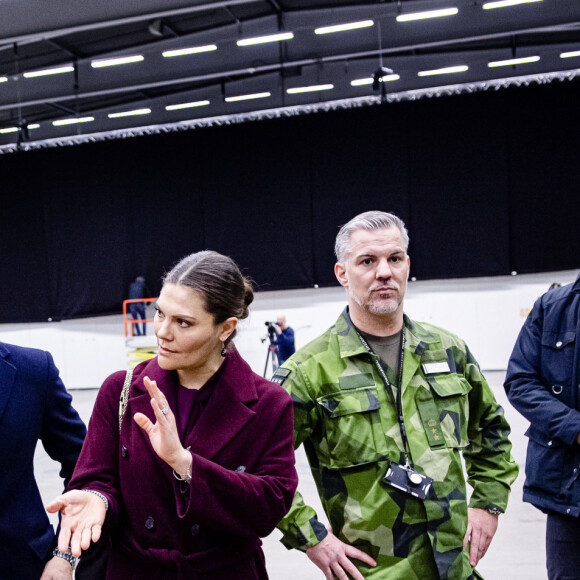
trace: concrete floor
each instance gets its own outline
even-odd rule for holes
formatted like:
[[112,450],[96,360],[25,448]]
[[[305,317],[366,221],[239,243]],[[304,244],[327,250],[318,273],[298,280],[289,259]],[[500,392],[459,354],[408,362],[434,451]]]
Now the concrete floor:
[[[513,454],[522,471],[515,483],[507,513],[501,516],[499,529],[487,554],[478,567],[478,571],[488,580],[542,580],[546,578],[544,541],[545,525],[545,516],[535,508],[522,502],[523,469],[527,441],[524,435],[528,423],[508,404],[502,386],[505,372],[495,371],[485,373],[497,399],[504,408],[512,429]],[[264,549],[269,573],[271,580],[323,580],[323,575],[308,559],[305,554],[286,550],[279,541],[280,533],[276,530],[264,540]],[[39,444],[35,460],[35,470],[41,493],[45,503],[60,493],[62,484],[58,476],[59,466],[50,459]],[[316,508],[320,515],[322,511],[304,454],[300,448],[296,459],[300,482],[299,487],[308,502]],[[74,405],[85,422],[89,420],[97,390],[93,389],[71,391]]]

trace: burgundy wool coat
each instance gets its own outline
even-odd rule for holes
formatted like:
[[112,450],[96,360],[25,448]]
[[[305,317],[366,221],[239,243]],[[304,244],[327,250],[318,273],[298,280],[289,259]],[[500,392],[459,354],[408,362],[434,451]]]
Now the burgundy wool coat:
[[293,447],[293,423],[291,399],[281,387],[257,375],[235,350],[226,355],[225,367],[203,412],[191,432],[185,436],[185,447],[189,446],[193,458],[190,487],[176,480],[170,467],[156,455],[146,434],[132,419],[136,412],[142,412],[155,422],[149,396],[143,384],[145,375],[156,382],[174,410],[177,372],[160,369],[156,358],[140,363],[134,371],[128,404],[119,436],[119,399],[125,378],[125,371],[116,372],[105,380],[97,397],[84,444],[69,489],[92,489],[103,493],[110,500],[104,530],[112,539],[112,551],[106,575],[107,580],[125,580],[131,576],[142,580],[165,579],[238,580],[267,579],[260,539],[272,531],[290,507],[297,484]]

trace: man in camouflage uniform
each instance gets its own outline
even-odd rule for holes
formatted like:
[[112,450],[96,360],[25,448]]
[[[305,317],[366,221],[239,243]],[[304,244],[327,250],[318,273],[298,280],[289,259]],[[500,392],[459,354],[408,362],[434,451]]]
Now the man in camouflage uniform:
[[[497,528],[498,515],[506,509],[510,486],[519,471],[510,454],[509,427],[502,412],[467,345],[455,335],[433,325],[414,322],[403,314],[403,301],[409,272],[408,235],[401,219],[383,212],[365,212],[344,225],[337,237],[335,274],[348,293],[348,305],[332,328],[303,348],[276,371],[273,380],[284,386],[293,397],[295,418],[295,448],[303,443],[332,532],[327,530],[297,492],[291,510],[279,525],[285,546],[305,551],[327,578],[365,580],[462,580],[480,577],[473,568],[486,551]],[[405,476],[389,483],[383,479],[392,466]],[[468,506],[461,452],[467,469],[467,481],[474,488]],[[419,487],[426,492],[421,500]]]

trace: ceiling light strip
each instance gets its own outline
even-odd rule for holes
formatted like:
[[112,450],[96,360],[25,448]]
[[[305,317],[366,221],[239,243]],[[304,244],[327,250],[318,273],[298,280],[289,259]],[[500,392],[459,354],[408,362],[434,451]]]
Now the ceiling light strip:
[[210,104],[210,100],[203,100],[199,101],[177,104],[169,105],[164,108],[168,111],[179,110],[189,108],[193,108],[197,107],[206,106]]
[[437,69],[422,71],[418,72],[418,76],[422,77],[446,74],[452,74],[464,72],[468,70],[468,66],[464,65],[454,66],[441,68]]
[[412,13],[405,14],[401,14],[396,17],[397,22],[405,22],[426,19],[450,16],[458,14],[458,9],[454,7],[450,8],[434,10]]
[[564,52],[560,54],[560,58],[566,58],[579,57],[580,55],[580,50],[576,51],[566,52]]
[[142,108],[128,111],[121,112],[108,114],[108,118],[112,119],[133,116],[151,114],[151,108]]
[[102,59],[98,59],[91,61],[91,66],[94,68],[100,68],[140,62],[144,60],[144,57],[141,55],[133,55],[131,56]]
[[498,0],[496,1],[488,2],[482,5],[482,8],[486,10],[491,9],[507,7],[524,4],[538,2],[543,0]]
[[226,97],[225,100],[227,102],[237,102],[246,100],[250,100],[271,97],[271,92],[262,92],[260,93],[256,93],[236,96]]
[[[367,78],[356,79],[351,81],[351,86],[360,86],[369,85],[373,84],[374,80],[371,76]],[[390,82],[395,81],[400,79],[400,75],[396,74],[391,74],[383,76],[380,80],[382,82]]]
[[52,126],[62,126],[83,123],[91,122],[95,120],[91,115],[86,117],[70,118],[57,120],[52,122]]
[[525,64],[537,62],[540,60],[540,56],[530,56],[532,57],[527,57],[508,59],[506,60],[489,62],[487,66],[490,68],[505,66],[509,66],[521,64]]
[[74,68],[71,64],[66,66],[56,67],[48,69],[26,72],[22,74],[26,78],[33,78],[53,75],[74,72]]
[[300,87],[288,88],[287,91],[288,94],[295,94],[315,92],[335,89],[333,84],[323,84],[321,85],[316,85]]
[[363,21],[355,22],[316,28],[314,31],[316,35],[321,35],[358,29],[370,27],[374,25],[374,20],[365,20]]
[[213,44],[209,45],[194,47],[188,47],[179,49],[171,50],[166,51],[162,52],[162,56],[167,58],[187,55],[203,53],[215,51],[217,50],[217,45]]
[[274,42],[289,40],[295,38],[292,32],[287,33],[282,33],[251,38],[243,39],[237,41],[237,45],[241,47],[267,43]]

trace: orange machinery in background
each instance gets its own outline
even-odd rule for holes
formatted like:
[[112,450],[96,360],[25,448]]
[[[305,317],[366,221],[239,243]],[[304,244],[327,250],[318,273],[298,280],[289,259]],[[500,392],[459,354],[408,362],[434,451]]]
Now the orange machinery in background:
[[123,317],[125,340],[127,349],[128,365],[131,368],[146,359],[151,359],[157,355],[157,343],[155,335],[153,331],[148,335],[134,335],[134,324],[141,323],[149,323],[153,322],[153,318],[138,319],[134,320],[128,312],[128,303],[144,302],[147,307],[147,303],[156,302],[158,298],[144,298],[142,299],[128,299],[123,301]]

